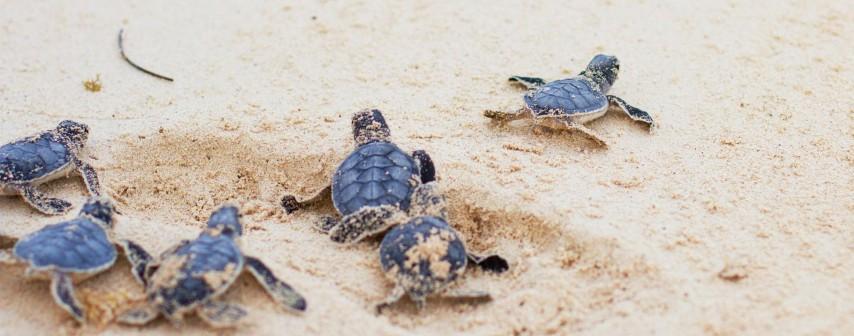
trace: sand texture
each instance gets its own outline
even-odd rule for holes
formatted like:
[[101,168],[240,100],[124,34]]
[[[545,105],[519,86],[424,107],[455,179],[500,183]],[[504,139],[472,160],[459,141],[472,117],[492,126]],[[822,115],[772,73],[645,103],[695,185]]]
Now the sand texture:
[[[225,297],[250,311],[247,323],[229,334],[423,335],[432,334],[501,335],[583,334],[588,335],[807,335],[854,334],[854,32],[854,7],[847,1],[522,1],[410,2],[337,1],[300,2],[116,1],[3,1],[0,27],[0,143],[53,127],[62,119],[82,120],[93,129],[85,157],[100,173],[104,188],[121,210],[115,233],[158,253],[182,239],[194,238],[213,209],[225,201],[237,202],[244,213],[244,251],[260,258],[308,299],[308,311],[298,316],[278,308],[251,276],[241,276]],[[313,223],[333,212],[332,204],[286,216],[277,203],[285,193],[309,195],[326,185],[338,163],[353,149],[349,116],[369,106],[383,110],[397,144],[406,150],[425,149],[432,155],[449,202],[451,221],[474,251],[504,255],[512,269],[502,276],[469,269],[457,287],[490,291],[495,301],[479,305],[432,298],[420,314],[408,299],[377,316],[371,307],[393,288],[380,269],[375,238],[344,248],[311,228]],[[606,151],[578,133],[543,130],[524,120],[497,126],[482,116],[484,109],[513,110],[520,107],[523,90],[506,82],[509,75],[530,75],[556,79],[575,75],[599,52],[620,57],[621,75],[611,92],[650,112],[660,125],[653,133],[617,112],[588,124],[611,145]],[[212,332],[195,317],[178,329],[162,319],[142,329],[109,323],[81,328],[52,301],[47,283],[25,281],[19,269],[0,271],[0,334],[194,335]],[[0,233],[16,237],[75,215],[86,196],[82,180],[76,177],[45,184],[44,190],[76,205],[70,214],[52,218],[35,212],[17,197],[0,197]],[[143,295],[123,260],[116,267],[77,286],[95,320],[106,321]],[[135,62],[176,79],[171,83],[143,74],[120,59],[116,41],[119,28],[125,28],[127,53]],[[90,81],[99,77],[100,91]]]

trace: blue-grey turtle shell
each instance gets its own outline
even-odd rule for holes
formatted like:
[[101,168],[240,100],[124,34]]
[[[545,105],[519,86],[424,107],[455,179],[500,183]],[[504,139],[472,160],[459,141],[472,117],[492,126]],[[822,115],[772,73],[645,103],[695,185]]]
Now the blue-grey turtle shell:
[[0,182],[24,182],[32,180],[48,175],[69,164],[71,157],[68,147],[56,139],[54,134],[46,132],[36,137],[18,141],[4,145],[0,149]]
[[105,268],[113,264],[116,260],[117,252],[103,228],[85,217],[80,217],[73,220],[47,226],[25,237],[16,244],[13,251],[15,256],[29,262],[30,266],[36,269],[50,268],[64,272],[85,272]]
[[[244,259],[236,243],[229,237],[222,235],[213,236],[203,233],[196,239],[180,247],[161,261],[161,268],[152,275],[152,279],[156,279],[161,271],[166,272],[164,265],[168,265],[171,259],[184,261],[174,273],[164,275],[174,281],[159,281],[152,285],[165,284],[175,286],[159,287],[149,291],[150,299],[161,304],[161,309],[170,314],[175,312],[177,308],[190,306],[201,303],[223,287],[231,284],[229,280],[235,278],[242,270],[244,263]],[[219,280],[214,285],[208,281],[212,278]],[[159,296],[163,300],[156,300]],[[206,281],[206,276],[210,277]]]
[[374,142],[359,147],[344,160],[335,172],[332,185],[332,196],[334,205],[342,215],[347,215],[355,212],[363,207],[370,206],[393,205],[405,210],[409,207],[411,193],[414,188],[413,181],[418,181],[420,173],[413,158],[394,144],[386,142]]
[[577,78],[564,79],[550,82],[539,88],[524,95],[525,104],[538,116],[554,114],[555,112],[567,114],[580,114],[597,111],[607,107],[609,103],[606,97],[598,91],[592,89],[590,82],[584,79],[576,77]]
[[[396,272],[395,276],[406,288],[409,293],[418,296],[423,296],[431,293],[446,284],[455,280],[464,270],[468,261],[465,246],[457,233],[443,220],[437,217],[427,216],[414,218],[405,224],[394,227],[385,236],[381,243],[380,250],[380,259],[383,271],[387,273],[391,271]],[[427,255],[420,253],[409,253],[414,247],[424,243],[432,245],[422,251],[440,251],[441,256]],[[432,265],[438,262],[447,263],[442,265]]]

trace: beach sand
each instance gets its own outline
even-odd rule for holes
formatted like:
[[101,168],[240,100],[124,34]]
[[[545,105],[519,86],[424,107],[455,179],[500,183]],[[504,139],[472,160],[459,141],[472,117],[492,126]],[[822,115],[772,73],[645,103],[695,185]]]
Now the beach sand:
[[[86,157],[100,173],[105,189],[122,210],[115,232],[156,253],[197,234],[211,211],[226,200],[240,204],[245,215],[244,251],[259,257],[308,299],[309,310],[300,316],[278,309],[251,277],[241,276],[225,297],[248,308],[248,322],[229,334],[358,334],[371,335],[434,334],[501,335],[586,334],[795,335],[854,334],[854,69],[854,10],[843,1],[701,1],[454,2],[269,2],[137,1],[127,5],[114,2],[6,1],[0,15],[0,132],[3,143],[54,126],[62,119],[82,120],[92,128]],[[353,112],[372,107],[383,110],[395,141],[406,150],[425,149],[432,155],[451,206],[451,223],[464,235],[471,250],[505,255],[512,269],[501,276],[470,269],[457,288],[488,290],[494,302],[479,305],[432,298],[420,313],[408,299],[378,316],[371,307],[393,288],[380,272],[376,239],[340,247],[312,228],[312,223],[333,212],[331,205],[286,216],[277,203],[286,192],[307,196],[326,184],[339,161],[353,149],[349,119]],[[596,53],[614,54],[621,59],[621,76],[610,92],[651,113],[660,126],[653,133],[617,112],[589,124],[611,145],[606,151],[577,133],[542,130],[524,120],[497,126],[482,116],[484,109],[515,110],[524,91],[506,82],[509,75],[530,75],[554,79],[576,75]],[[109,323],[112,315],[143,296],[125,261],[114,268],[77,286],[97,323],[81,328],[52,301],[46,282],[26,282],[20,272],[0,271],[0,334],[206,334],[212,331],[194,317],[178,329],[162,319],[142,329]],[[68,216],[39,215],[17,197],[0,197],[0,233],[16,237],[75,215],[86,196],[82,181],[76,177],[44,185],[46,191],[76,204]],[[175,79],[172,83],[143,74],[121,60],[115,39],[124,27],[126,53],[139,64]],[[87,92],[82,82],[100,77],[101,91]]]

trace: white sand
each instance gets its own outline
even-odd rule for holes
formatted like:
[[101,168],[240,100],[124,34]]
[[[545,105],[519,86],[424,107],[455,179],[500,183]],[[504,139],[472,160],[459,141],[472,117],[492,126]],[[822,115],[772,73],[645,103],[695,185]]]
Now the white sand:
[[[309,311],[300,316],[280,311],[250,277],[242,277],[226,297],[247,307],[251,315],[241,334],[473,334],[477,335],[542,334],[854,334],[854,149],[854,63],[854,9],[843,1],[700,1],[689,2],[590,1],[484,2],[398,4],[360,1],[280,4],[141,1],[129,6],[110,2],[4,2],[0,20],[0,142],[50,128],[65,117],[88,123],[93,130],[88,152],[107,189],[123,210],[116,232],[156,252],[197,233],[207,216],[221,201],[239,201],[246,213],[245,251],[261,258],[309,299]],[[288,216],[276,204],[285,192],[309,194],[327,181],[337,162],[351,150],[349,115],[367,106],[383,109],[397,143],[406,149],[426,148],[433,156],[453,207],[452,221],[476,250],[503,253],[512,263],[512,272],[499,276],[471,271],[459,286],[490,290],[496,301],[477,306],[432,299],[420,314],[408,301],[377,317],[370,308],[392,288],[379,271],[375,240],[341,248],[309,227],[332,207]],[[612,92],[653,114],[661,126],[653,135],[617,113],[589,124],[612,145],[605,151],[575,133],[533,132],[527,122],[495,127],[480,115],[483,109],[517,109],[522,91],[505,81],[513,73],[557,79],[575,74],[600,51],[621,57],[622,73]],[[142,329],[115,325],[80,328],[52,301],[46,284],[26,282],[17,272],[0,272],[0,334],[94,333],[125,334],[201,334],[210,330],[194,318],[179,330],[162,320]],[[64,218],[39,215],[17,198],[1,198],[0,233],[17,237]],[[123,263],[78,287],[88,296],[141,293]],[[138,63],[176,79],[170,84],[132,69],[118,55],[116,35],[125,26],[127,54]],[[45,190],[80,205],[85,198],[83,183],[76,177],[47,185]],[[101,74],[102,92],[87,92],[81,82]],[[128,298],[113,297],[119,310]]]

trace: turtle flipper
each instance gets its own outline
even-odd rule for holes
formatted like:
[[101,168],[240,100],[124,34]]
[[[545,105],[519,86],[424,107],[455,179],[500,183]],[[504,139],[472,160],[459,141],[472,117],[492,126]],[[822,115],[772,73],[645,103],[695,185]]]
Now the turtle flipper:
[[320,220],[315,225],[315,229],[327,235],[331,230],[333,228],[338,225],[340,221],[334,217],[328,216],[322,216]]
[[546,84],[545,80],[541,78],[536,77],[518,76],[511,76],[507,81],[514,82],[520,84],[524,86],[528,89],[535,89]]
[[409,212],[410,216],[432,216],[444,219],[448,219],[448,213],[446,201],[444,197],[441,193],[436,182],[429,183],[423,184],[415,188],[411,197]]
[[491,294],[485,291],[477,290],[449,290],[442,294],[443,297],[462,300],[482,301],[483,302],[492,300]]
[[50,198],[31,185],[21,185],[15,187],[26,202],[42,213],[49,215],[60,215],[65,213],[73,206],[69,202],[56,198]]
[[389,307],[401,299],[405,293],[404,287],[397,285],[387,297],[381,302],[375,305],[375,309],[377,314],[381,313],[384,309]]
[[646,124],[650,127],[651,132],[655,126],[655,123],[651,116],[646,112],[642,110],[630,105],[620,98],[612,95],[608,95],[607,97],[611,106],[618,108],[629,116],[633,120],[642,122]]
[[307,307],[307,303],[303,296],[296,291],[288,284],[278,279],[270,269],[261,261],[255,257],[245,256],[245,267],[255,278],[275,301],[284,307],[291,310],[298,311],[305,311]]
[[418,164],[420,172],[421,183],[427,183],[432,182],[436,180],[436,172],[434,164],[431,158],[426,151],[422,150],[416,150],[411,154]]
[[574,122],[568,118],[546,118],[543,120],[552,120],[555,122],[547,124],[549,127],[553,127],[557,126],[558,128],[581,132],[582,133],[602,147],[607,148],[608,144],[602,138],[598,133],[582,124]]
[[520,109],[514,112],[510,112],[490,110],[485,110],[483,113],[484,116],[498,122],[508,122],[521,119],[528,118],[531,116],[525,109]]
[[51,292],[57,304],[72,315],[76,320],[82,324],[85,323],[85,313],[80,303],[76,298],[72,281],[68,274],[61,272],[55,272],[53,275],[51,285]]
[[480,256],[470,253],[469,252],[467,256],[469,262],[474,264],[478,266],[483,270],[492,272],[497,273],[503,273],[509,269],[509,264],[505,259],[498,255]]
[[281,204],[284,209],[286,213],[290,214],[300,209],[306,208],[314,205],[322,201],[331,197],[331,185],[328,185],[322,189],[312,196],[306,199],[301,201],[297,200],[296,196],[289,194],[285,195],[281,200]]
[[149,263],[153,260],[149,253],[137,244],[129,240],[121,240],[116,243],[124,252],[127,259],[131,265],[132,273],[137,281],[144,286],[147,285],[147,281],[146,270]]
[[234,327],[244,318],[248,315],[245,309],[235,304],[231,304],[220,301],[215,301],[211,300],[201,305],[197,308],[197,315],[210,326],[214,328],[225,328]]
[[334,241],[340,243],[355,243],[368,236],[384,231],[390,227],[405,222],[407,217],[405,213],[397,207],[389,205],[384,205],[380,206],[365,207],[357,211],[342,218],[341,222],[329,231],[330,238]]
[[155,306],[149,305],[144,305],[146,306],[136,307],[126,311],[119,316],[116,320],[120,323],[132,325],[144,325],[154,320],[159,316],[159,312]]
[[74,163],[82,177],[89,193],[93,196],[97,196],[101,195],[101,189],[99,180],[96,172],[92,166],[88,164],[77,158],[75,158]]

